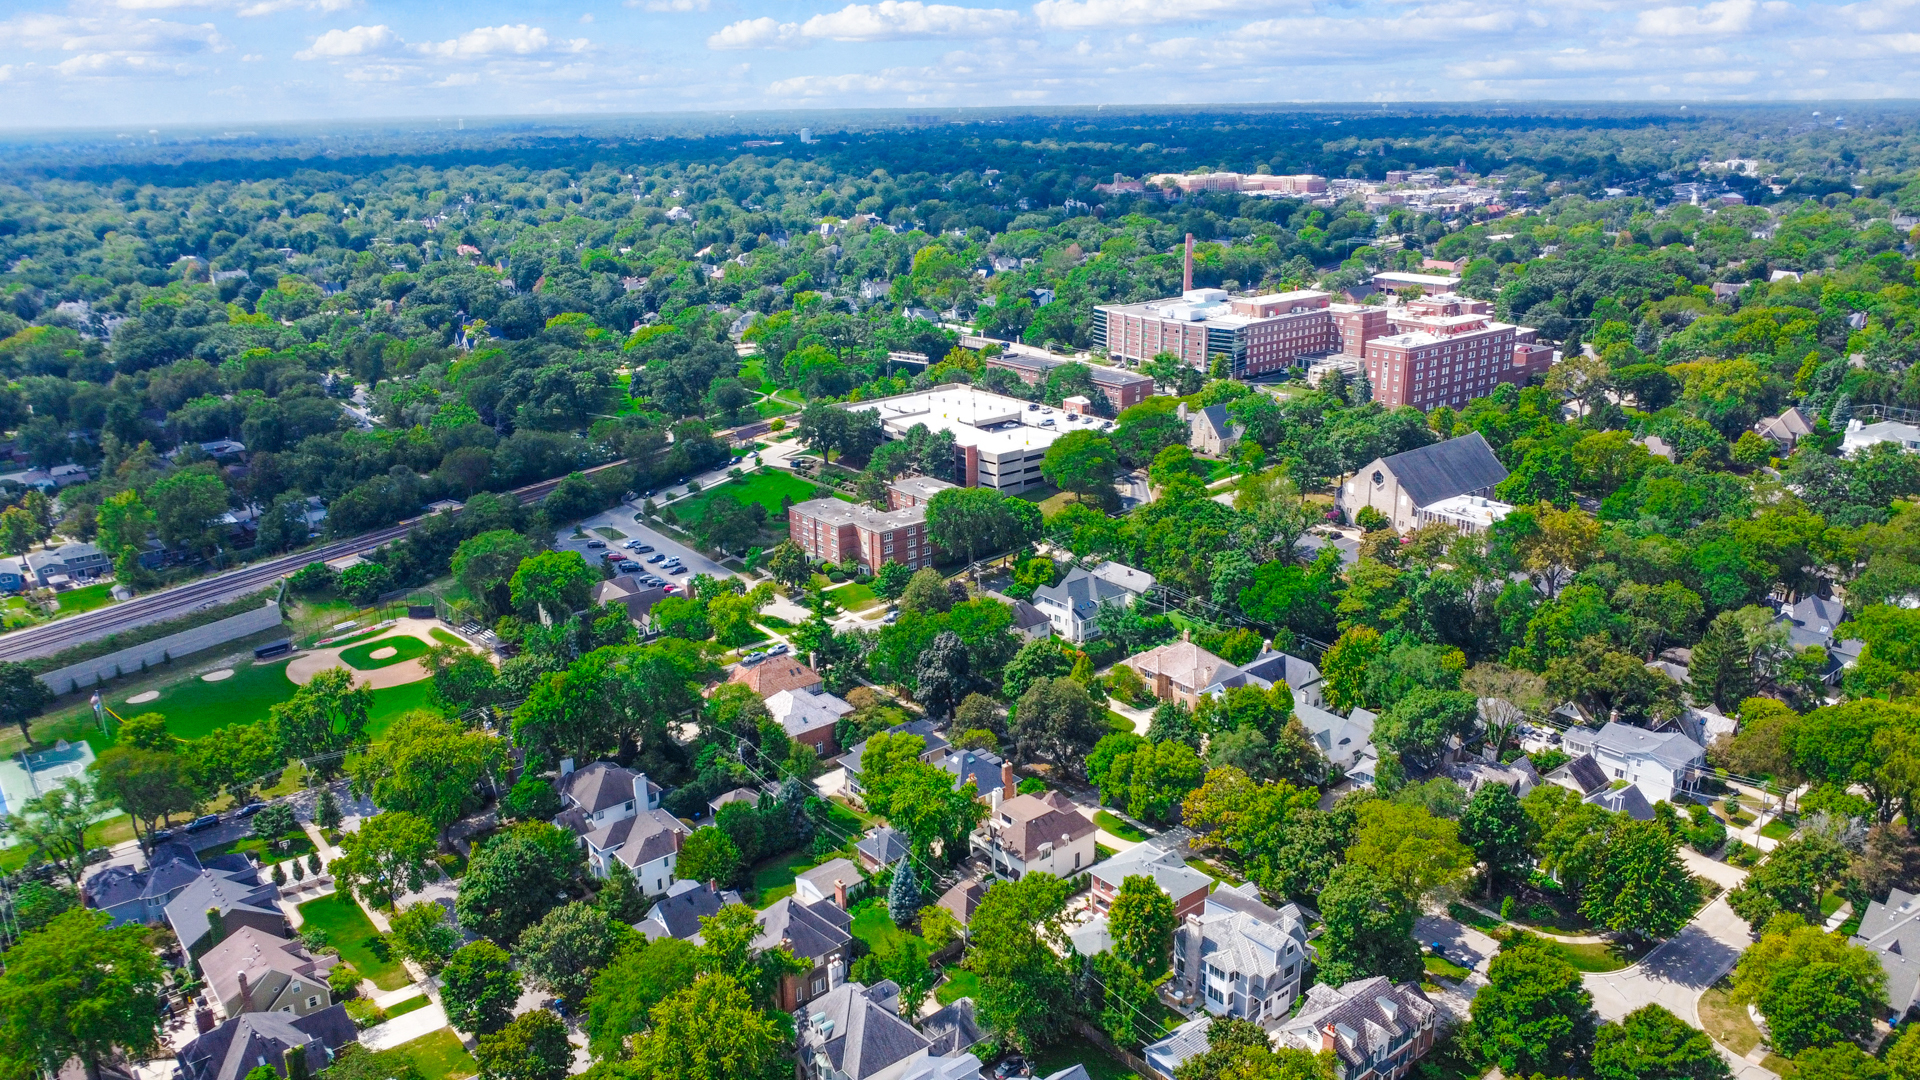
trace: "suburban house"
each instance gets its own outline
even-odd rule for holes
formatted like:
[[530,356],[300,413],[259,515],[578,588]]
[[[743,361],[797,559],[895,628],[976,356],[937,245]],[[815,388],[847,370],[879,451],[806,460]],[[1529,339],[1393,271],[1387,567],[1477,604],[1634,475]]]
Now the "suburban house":
[[1890,1005],[1889,1022],[1896,1024],[1920,1003],[1920,896],[1897,889],[1891,890],[1886,901],[1871,901],[1851,942],[1873,951],[1887,974],[1887,994]]
[[164,909],[167,921],[190,958],[197,958],[227,936],[247,926],[280,939],[291,937],[291,927],[279,904],[279,888],[270,881],[264,882],[237,875],[231,877],[212,871],[204,871],[177,893]]
[[881,824],[868,831],[855,845],[856,853],[863,870],[869,874],[878,872],[882,866],[892,866],[909,853],[910,846],[906,837],[890,826]]
[[1354,522],[1361,509],[1369,507],[1383,515],[1392,527],[1405,533],[1421,524],[1420,510],[1461,495],[1492,496],[1494,487],[1509,475],[1480,433],[1474,433],[1387,457],[1376,459],[1342,484],[1335,502],[1345,521]]
[[1848,421],[1843,437],[1841,452],[1848,457],[1856,456],[1876,443],[1891,442],[1904,452],[1920,452],[1920,426],[1896,421],[1882,421],[1869,424],[1856,417]]
[[1258,887],[1249,882],[1235,888],[1223,885],[1207,896],[1199,913],[1189,914],[1175,930],[1171,991],[1184,1006],[1270,1025],[1290,1012],[1299,990],[1307,949],[1306,923],[1298,907],[1290,904],[1276,910],[1260,900]]
[[844,981],[851,951],[851,915],[830,901],[807,903],[792,895],[779,899],[758,914],[757,922],[761,929],[752,946],[756,952],[783,945],[809,966],[805,973],[783,975],[775,993],[775,1007],[790,1011],[827,993],[832,984]]
[[953,775],[956,791],[970,781],[976,785],[976,797],[991,807],[997,807],[1002,799],[1018,791],[1011,763],[991,751],[950,748],[931,759],[931,763]]
[[1233,667],[1228,662],[1190,641],[1177,641],[1156,647],[1126,658],[1122,663],[1135,671],[1157,698],[1163,701],[1178,701],[1192,707],[1206,689],[1215,682],[1218,672]]
[[1865,644],[1857,639],[1840,639],[1835,631],[1846,621],[1844,605],[1839,601],[1808,594],[1792,604],[1782,604],[1778,621],[1785,624],[1790,646],[1796,650],[1816,646],[1827,650],[1830,662],[1825,678],[1830,683],[1837,681],[1843,669],[1856,663]]
[[1113,562],[1107,562],[1091,570],[1075,567],[1059,584],[1036,588],[1032,603],[1049,621],[1055,634],[1072,643],[1079,644],[1098,637],[1100,632],[1096,624],[1099,611],[1104,605],[1126,606],[1153,587],[1155,581],[1151,575]]
[[1334,987],[1322,984],[1310,988],[1298,1014],[1275,1030],[1274,1039],[1279,1045],[1316,1053],[1331,1051],[1337,1059],[1336,1072],[1347,1080],[1400,1080],[1432,1047],[1438,1010],[1414,982],[1394,986],[1386,977],[1377,976]]
[[1094,865],[1091,870],[1091,896],[1094,909],[1102,914],[1108,912],[1126,878],[1136,876],[1150,877],[1173,901],[1175,918],[1180,921],[1201,910],[1213,880],[1209,875],[1188,865],[1180,855],[1151,841],[1146,841]]
[[1058,791],[1049,790],[1042,794],[1019,795],[1004,799],[972,836],[972,846],[986,856],[997,875],[1016,880],[1030,872],[1046,872],[1067,880],[1089,869],[1095,861],[1095,825]]
[[858,865],[842,856],[795,875],[795,897],[805,903],[830,903],[843,909],[849,908],[848,891],[866,880]]
[[664,898],[656,902],[645,918],[634,926],[649,939],[670,938],[702,944],[700,918],[715,916],[725,905],[743,903],[738,891],[718,889],[715,883],[678,880],[670,885]]
[[672,595],[664,587],[644,585],[639,575],[621,574],[610,580],[601,582],[594,587],[593,600],[596,605],[622,605],[626,610],[630,620],[643,631],[652,632],[650,612],[658,602]]
[[177,1075],[184,1080],[243,1080],[256,1066],[270,1066],[283,1077],[288,1076],[287,1054],[298,1047],[304,1059],[304,1075],[311,1076],[328,1066],[341,1046],[357,1041],[357,1027],[341,1004],[303,1015],[282,1012],[247,1012],[233,1017],[182,1047],[176,1054]]
[[[945,738],[938,734],[933,723],[925,720],[915,720],[886,729],[888,735],[911,734],[920,736],[925,741],[925,748],[919,757],[923,761],[932,762],[945,757],[950,745]],[[868,742],[864,740],[834,761],[845,770],[847,791],[857,796],[863,791],[859,783],[861,760]]]
[[227,854],[200,859],[188,844],[176,841],[166,841],[156,844],[144,871],[123,864],[105,867],[86,879],[81,890],[85,906],[109,913],[115,925],[131,922],[150,924],[162,920],[168,903],[205,872],[223,875],[252,886],[258,880],[257,868],[245,854]]
[[781,690],[766,698],[764,703],[771,717],[780,724],[790,739],[812,746],[821,759],[829,759],[838,752],[835,736],[835,727],[838,720],[854,711],[853,706],[837,696],[821,691],[817,685],[814,691]]
[[1778,416],[1763,418],[1755,424],[1753,430],[1762,437],[1768,439],[1782,453],[1790,452],[1800,439],[1815,432],[1814,423],[1796,406]]
[[248,1012],[287,1012],[300,1017],[332,1006],[327,975],[339,961],[338,955],[312,956],[300,941],[280,938],[249,927],[241,927],[200,956],[199,966],[212,996],[229,1018]]
[[746,685],[764,699],[784,690],[813,693],[823,686],[823,679],[804,663],[790,657],[783,656],[770,658],[752,666],[741,665],[734,668],[727,681]]
[[662,895],[674,879],[674,867],[688,827],[659,805],[662,789],[643,774],[608,762],[597,762],[577,771],[569,758],[561,762],[560,793],[564,807],[553,823],[574,832],[586,849],[588,866],[595,877],[605,878],[610,871],[610,861],[616,858],[632,870],[642,891]]
[[986,893],[989,886],[981,880],[969,878],[956,883],[945,892],[936,903],[949,912],[962,927],[966,926],[979,903]]
[[1542,779],[1529,758],[1522,756],[1508,763],[1471,757],[1447,764],[1441,770],[1444,775],[1458,783],[1470,795],[1491,784],[1500,784],[1507,787],[1518,798],[1523,798],[1541,783]]
[[70,577],[89,578],[113,573],[113,558],[94,544],[86,542],[69,542],[54,549],[53,554],[64,568],[64,572]]
[[870,988],[856,982],[841,983],[795,1012],[798,1074],[801,1080],[979,1080],[981,1059],[971,1054],[934,1055],[931,1041],[899,1016],[899,988],[887,981]]
[[1215,679],[1201,693],[1217,696],[1232,688],[1250,686],[1265,690],[1283,682],[1289,687],[1296,703],[1324,708],[1323,679],[1320,671],[1313,663],[1286,653],[1266,649],[1245,665],[1224,667],[1215,673]]
[[1345,719],[1333,712],[1296,700],[1295,715],[1312,737],[1317,749],[1334,767],[1351,773],[1356,762],[1372,748],[1371,738],[1376,715],[1364,709],[1357,709]]
[[1639,788],[1649,802],[1677,803],[1696,790],[1698,773],[1705,768],[1705,750],[1681,732],[1655,732],[1619,722],[1610,722],[1598,730],[1570,727],[1562,737],[1565,752],[1576,757],[1589,754],[1604,772],[1608,781],[1623,780]]
[[1606,771],[1590,753],[1583,753],[1547,775],[1546,780],[1580,793],[1583,801],[1597,805],[1612,812],[1623,813],[1636,820],[1652,820],[1654,816],[1652,803],[1637,785],[1630,784],[1617,789],[1613,787]]
[[1035,640],[1049,636],[1054,629],[1047,615],[1028,601],[1015,599],[1010,603],[1013,613],[1013,630],[1029,640]]
[[26,576],[27,571],[23,560],[17,557],[0,558],[0,592],[14,593],[32,587],[27,581]]
[[1226,457],[1244,433],[1244,426],[1235,422],[1229,417],[1226,404],[1218,404],[1194,410],[1182,403],[1176,409],[1177,418],[1188,425],[1190,434],[1188,444],[1194,452],[1214,457]]
[[1166,1037],[1142,1048],[1141,1053],[1146,1062],[1162,1080],[1172,1080],[1177,1069],[1188,1060],[1207,1051],[1209,1047],[1208,1030],[1213,1016],[1203,1013],[1175,1027]]

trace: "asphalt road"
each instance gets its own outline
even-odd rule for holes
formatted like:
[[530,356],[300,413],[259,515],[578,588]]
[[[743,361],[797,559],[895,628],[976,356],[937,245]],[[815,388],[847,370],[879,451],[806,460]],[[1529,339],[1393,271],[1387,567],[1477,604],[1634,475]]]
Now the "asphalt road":
[[[151,623],[184,615],[260,590],[313,561],[324,561],[367,549],[405,535],[413,521],[251,564],[138,597],[131,600],[0,635],[0,660],[20,660],[53,654],[71,646]],[[512,491],[523,502],[540,501],[558,485],[559,477]],[[620,462],[585,471],[595,472]]]
[[[609,527],[655,548],[655,553],[631,556],[643,565],[642,573],[653,574],[669,582],[684,586],[694,575],[703,573],[719,577],[733,576],[734,572],[684,544],[636,521],[637,508],[623,504],[617,508],[583,520],[577,524],[590,531],[602,527]],[[598,565],[608,550],[623,550],[624,540],[606,541],[606,548],[589,548],[587,537],[574,537],[573,526],[569,525],[557,530],[553,546],[558,550],[577,551],[592,564]],[[647,562],[657,553],[678,556],[688,568],[688,574],[668,575],[658,563]]]

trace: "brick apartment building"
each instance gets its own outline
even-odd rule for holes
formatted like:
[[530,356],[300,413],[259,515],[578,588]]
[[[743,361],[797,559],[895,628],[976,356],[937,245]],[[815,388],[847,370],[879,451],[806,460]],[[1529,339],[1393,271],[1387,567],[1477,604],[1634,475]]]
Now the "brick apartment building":
[[1416,300],[1387,310],[1387,335],[1343,343],[1343,354],[1357,356],[1372,385],[1375,399],[1389,406],[1411,405],[1424,410],[1443,405],[1458,406],[1488,393],[1501,382],[1523,383],[1551,365],[1551,350],[1535,343],[1536,330],[1495,321],[1488,302],[1448,294]]
[[[1106,399],[1114,415],[1152,395],[1154,383],[1150,377],[1107,367],[1089,365],[1094,388]],[[984,359],[985,366],[1011,371],[1029,386],[1043,386],[1052,370],[1067,362],[1025,351],[1009,351]]]
[[924,505],[884,511],[834,498],[823,498],[796,504],[788,510],[790,538],[811,557],[836,564],[854,558],[870,573],[889,560],[915,570],[932,565],[932,545],[926,534]]

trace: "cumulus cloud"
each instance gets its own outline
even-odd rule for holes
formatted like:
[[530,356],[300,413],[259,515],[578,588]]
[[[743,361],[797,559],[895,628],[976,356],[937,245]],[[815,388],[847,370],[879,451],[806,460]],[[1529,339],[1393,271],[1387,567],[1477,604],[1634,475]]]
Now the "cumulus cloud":
[[918,0],[883,0],[875,4],[851,4],[835,12],[816,15],[801,23],[777,21],[767,16],[728,24],[708,39],[709,49],[781,48],[824,40],[867,42],[923,38],[970,38],[991,37],[1013,31],[1022,21],[1019,11],[923,3]]
[[429,56],[461,60],[506,56],[521,57],[560,52],[581,52],[590,45],[587,39],[558,40],[551,38],[544,28],[518,24],[476,28],[448,41],[426,43],[416,46],[417,51]]
[[1722,37],[1746,33],[1752,29],[1760,16],[1791,10],[1791,5],[1781,0],[1765,3],[1754,0],[1717,0],[1698,7],[1674,6],[1653,9],[1640,13],[1636,23],[1636,32],[1649,37]]
[[334,29],[319,35],[308,49],[295,53],[296,58],[301,60],[338,59],[391,51],[401,45],[401,39],[388,25],[382,24],[371,26],[355,26],[349,29]]
[[65,53],[67,58],[49,66],[54,73],[68,77],[104,78],[123,75],[180,76],[197,73],[196,59],[228,50],[232,44],[211,24],[191,24],[160,19],[107,15],[77,17],[35,12],[0,23],[0,37],[25,50]]
[[105,0],[106,6],[127,11],[150,11],[192,8],[230,9],[242,17],[255,17],[286,11],[304,11],[326,13],[333,13],[357,7],[361,0]]

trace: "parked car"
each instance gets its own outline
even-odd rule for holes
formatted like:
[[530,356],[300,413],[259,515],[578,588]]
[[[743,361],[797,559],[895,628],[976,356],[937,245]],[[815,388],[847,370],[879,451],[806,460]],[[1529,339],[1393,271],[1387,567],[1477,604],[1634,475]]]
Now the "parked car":
[[887,612],[882,621],[884,624],[891,625],[898,621],[900,614],[897,610]]
[[655,550],[652,545],[636,542],[632,550],[638,554],[653,552]]
[[622,572],[630,573],[639,571],[641,568],[641,564],[631,559],[623,559],[617,563],[617,569]]
[[632,550],[638,547],[640,543],[638,540],[629,540],[620,545],[627,550]]
[[1013,1080],[1011,1078],[1026,1077],[1031,1075],[1030,1067],[1025,1058],[1016,1054],[1003,1060],[993,1068],[991,1074],[992,1080]]
[[596,539],[588,540],[586,546],[591,549],[599,549],[607,546],[605,541]]
[[688,573],[688,568],[682,565],[680,566],[674,566],[668,571],[672,575],[678,575]]
[[236,819],[246,819],[251,817],[263,810],[268,805],[264,802],[252,802],[239,809],[235,814]]
[[658,564],[664,561],[666,557],[664,554],[656,553],[654,556],[646,560],[650,564]]
[[780,643],[773,646],[766,651],[766,655],[770,657],[784,655],[789,652],[789,646],[784,643]]
[[209,814],[197,818],[187,825],[185,831],[189,833],[196,833],[217,826],[221,820],[218,814]]
[[763,652],[756,650],[745,654],[740,657],[740,662],[742,666],[752,666],[764,660],[765,656]]

